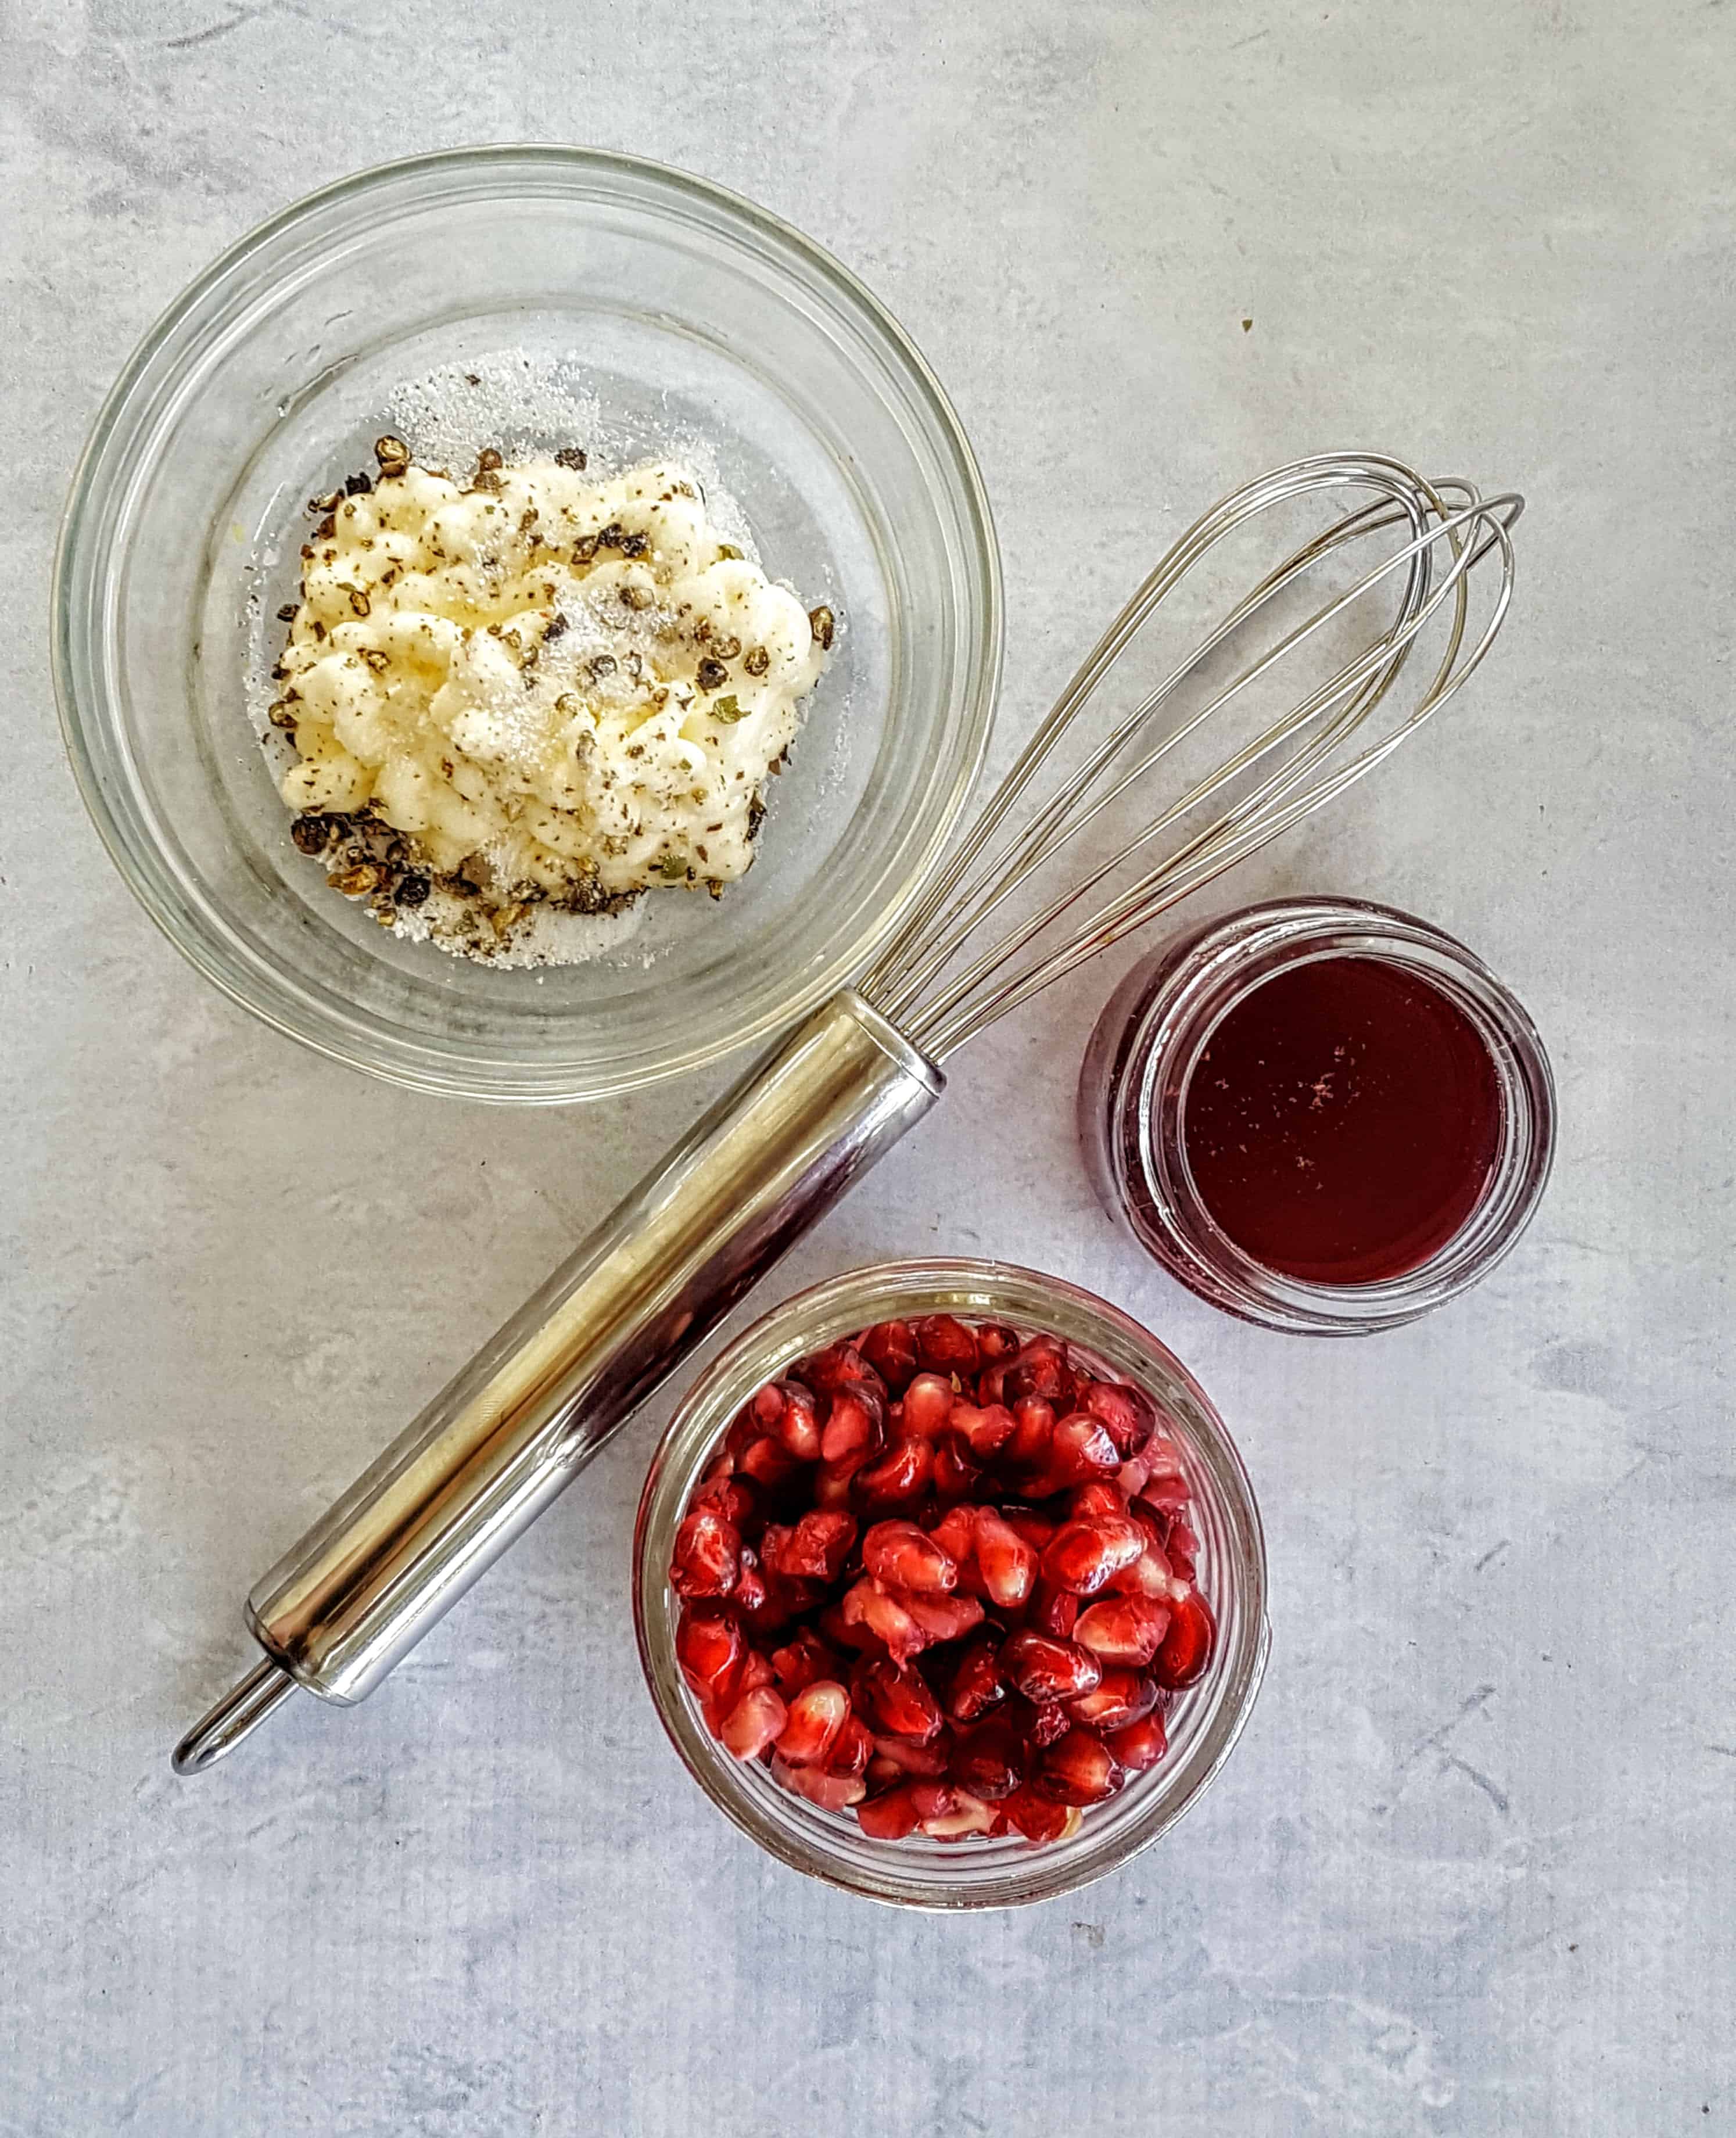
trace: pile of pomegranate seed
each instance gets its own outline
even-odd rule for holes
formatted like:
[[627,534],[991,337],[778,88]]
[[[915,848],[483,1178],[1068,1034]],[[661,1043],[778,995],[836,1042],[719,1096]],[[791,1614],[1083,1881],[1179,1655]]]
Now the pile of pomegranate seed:
[[1164,1755],[1168,1702],[1205,1672],[1216,1636],[1212,1614],[1195,1585],[1197,1541],[1180,1457],[1144,1394],[1092,1369],[1057,1337],[941,1316],[880,1324],[803,1360],[744,1407],[694,1495],[676,1535],[669,1579],[683,1600],[676,1642],[680,1666],[714,1735],[739,1759],[766,1760],[780,1784],[835,1812],[853,1807],[864,1833],[884,1840],[1021,1833],[1036,1843],[1053,1840]]

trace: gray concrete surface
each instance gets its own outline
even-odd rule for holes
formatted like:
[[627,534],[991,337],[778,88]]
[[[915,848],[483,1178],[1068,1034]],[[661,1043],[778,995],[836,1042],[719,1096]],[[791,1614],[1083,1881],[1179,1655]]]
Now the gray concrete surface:
[[[0,2132],[48,2134],[858,2133],[1651,2134],[1734,2129],[1730,1423],[1732,237],[1736,21],[1729,5],[1609,0],[881,5],[12,0],[0,13],[3,783],[0,787]],[[288,1716],[251,1756],[195,1786],[170,1778],[167,1746],[244,1655],[237,1603],[255,1574],[699,1107],[696,1085],[565,1119],[466,1109],[394,1092],[303,1054],[218,1001],[146,924],[97,848],[61,757],[43,641],[56,516],[86,424],[134,339],[186,279],[260,216],[340,172],[413,148],[510,137],[591,139],[659,155],[737,185],[799,221],[877,286],[937,364],[978,445],[1001,524],[1011,605],[1002,749],[1028,726],[1121,588],[1200,505],[1258,467],[1310,448],[1365,443],[1530,492],[1519,603],[1498,655],[1451,717],[1342,811],[1246,880],[1391,898],[1463,935],[1523,992],[1555,1051],[1564,1117],[1558,1179],[1532,1236],[1486,1287],[1409,1332],[1339,1347],[1263,1336],[1212,1315],[1120,1247],[1088,1198],[1069,1139],[1069,1082],[1109,970],[1093,974],[962,1062],[949,1104],[802,1252],[796,1276],[922,1247],[997,1251],[1065,1272],[1145,1316],[1204,1378],[1242,1440],[1270,1527],[1275,1649],[1262,1705],[1217,1789],[1160,1849],[1075,1901],[977,1921],[907,1921],[786,1875],[719,1822],[678,1769],[642,1693],[624,1612],[631,1516],[654,1418],[640,1426],[365,1710]],[[1080,545],[1075,574],[1052,574],[1056,525]]]

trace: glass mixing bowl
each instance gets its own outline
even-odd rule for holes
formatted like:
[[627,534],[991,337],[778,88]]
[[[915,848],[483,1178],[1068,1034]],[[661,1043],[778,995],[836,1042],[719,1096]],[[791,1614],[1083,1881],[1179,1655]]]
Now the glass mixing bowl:
[[[997,552],[983,486],[959,423],[920,354],[870,293],[816,245],[753,205],[692,177],[625,156],[560,148],[482,148],[402,161],[342,181],[290,208],[243,239],[176,301],[131,359],[99,417],[72,486],[53,592],[56,682],[71,759],[100,833],[145,909],[202,973],[271,1025],[334,1057],[414,1086],[505,1101],[588,1099],[671,1076],[783,1028],[860,969],[900,916],[948,837],[978,769],[997,680],[1001,626]],[[278,607],[295,595],[307,500],[371,461],[396,393],[446,366],[496,379],[518,366],[532,383],[518,427],[534,447],[575,442],[549,400],[552,379],[572,382],[613,462],[700,442],[711,471],[746,513],[767,569],[836,612],[839,638],[787,771],[772,783],[758,864],[721,899],[654,893],[639,932],[585,965],[494,969],[398,940],[326,886],[321,869],[296,852],[261,737]]]
[[[1227,1760],[1254,1705],[1269,1646],[1265,1545],[1251,1484],[1223,1421],[1200,1386],[1158,1338],[1109,1304],[1060,1279],[1012,1265],[963,1259],[889,1263],[845,1273],[790,1299],[748,1330],[716,1359],[678,1407],[653,1461],[641,1502],[635,1538],[634,1607],[641,1660],[657,1712],[681,1760],[714,1804],[763,1848],[792,1867],[861,1895],[889,1903],[948,1911],[1003,1906],[1054,1897],[1105,1875],[1158,1839],[1188,1809]],[[1107,1802],[1087,1809],[1075,1833],[1056,1842],[1034,1845],[1020,1836],[945,1843],[919,1837],[890,1843],[865,1837],[853,1814],[830,1813],[779,1786],[763,1764],[735,1760],[711,1735],[680,1672],[674,1646],[680,1603],[666,1579],[676,1530],[707,1463],[743,1403],[800,1358],[879,1320],[944,1312],[1052,1333],[1153,1398],[1180,1451],[1193,1496],[1190,1519],[1201,1540],[1197,1580],[1217,1621],[1217,1643],[1204,1676],[1170,1707],[1166,1755]]]

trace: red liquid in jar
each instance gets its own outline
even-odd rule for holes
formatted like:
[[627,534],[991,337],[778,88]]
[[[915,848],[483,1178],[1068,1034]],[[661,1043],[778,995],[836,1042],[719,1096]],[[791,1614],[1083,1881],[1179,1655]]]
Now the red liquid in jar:
[[1496,1164],[1503,1120],[1499,1086],[1486,1044],[1464,1012],[1431,984],[1379,959],[1341,955],[1302,963],[1265,980],[1224,1017],[1194,1068],[1183,1108],[1182,1140],[1198,1193],[1217,1225],[1249,1256],[1272,1270],[1308,1282],[1355,1284],[1395,1278],[1417,1267],[1454,1237],[1477,1206]]

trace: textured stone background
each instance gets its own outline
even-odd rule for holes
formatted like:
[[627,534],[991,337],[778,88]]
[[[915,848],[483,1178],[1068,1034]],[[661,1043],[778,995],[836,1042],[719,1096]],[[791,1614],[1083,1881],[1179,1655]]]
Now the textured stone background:
[[[12,0],[0,7],[0,455],[5,782],[0,813],[0,2132],[217,2134],[841,2132],[1693,2133],[1734,2128],[1730,1315],[1732,231],[1736,18],[1723,0],[1400,0],[880,4]],[[1369,445],[1529,492],[1519,604],[1496,657],[1450,717],[1331,820],[1247,876],[1237,896],[1294,886],[1392,899],[1460,933],[1522,990],[1555,1052],[1564,1125],[1557,1182],[1532,1235],[1484,1289],[1409,1332],[1339,1347],[1263,1336],[1212,1315],[1119,1247],[1087,1195],[1069,1138],[1069,1084],[1109,970],[1095,972],[961,1062],[948,1105],[805,1250],[788,1281],[886,1252],[996,1250],[1065,1272],[1145,1316],[1199,1372],[1237,1431],[1263,1499],[1275,1578],[1273,1667],[1236,1760],[1168,1843],[1075,1900],[983,1921],[905,1920],[788,1876],[725,1828],[678,1769],[641,1691],[625,1616],[630,1516],[655,1418],[641,1424],[368,1708],[344,1716],[303,1703],[232,1768],[192,1786],[169,1776],[168,1744],[246,1657],[237,1606],[250,1581],[700,1106],[697,1085],[565,1118],[468,1109],[393,1091],[300,1053],[220,1002],[153,932],[98,851],[61,761],[43,639],[56,517],[85,428],[132,343],[186,279],[260,216],[350,168],[427,146],[519,137],[617,144],[728,181],[797,220],[875,285],[937,364],[978,446],[1000,521],[1011,599],[1002,751],[1026,729],[1124,588],[1200,506],[1264,464],[1325,446]]]

